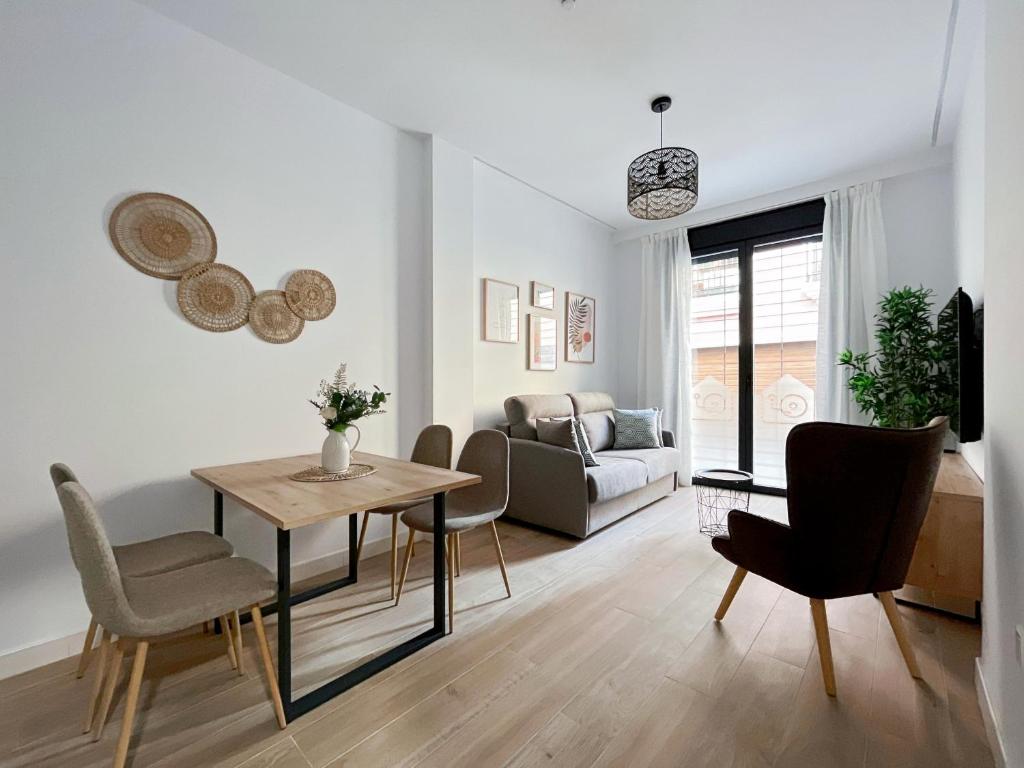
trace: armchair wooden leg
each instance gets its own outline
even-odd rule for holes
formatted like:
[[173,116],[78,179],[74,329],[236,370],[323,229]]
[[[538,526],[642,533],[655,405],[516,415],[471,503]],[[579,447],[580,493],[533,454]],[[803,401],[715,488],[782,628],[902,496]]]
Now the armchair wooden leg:
[[92,617],[88,627],[79,661],[76,672],[76,678],[82,678],[89,664],[97,630],[97,621]]
[[221,626],[222,632],[227,648],[227,655],[232,669],[237,670],[238,666],[235,650],[232,630],[227,614],[219,618]]
[[354,558],[357,565],[359,563],[367,529],[370,516],[370,512],[363,512],[363,520]]
[[97,667],[85,718],[82,727],[82,733],[89,733],[92,729],[97,709],[99,705],[107,668],[107,661],[111,648],[110,633],[104,629],[101,638],[98,654]]
[[140,640],[137,644],[128,688],[126,697],[125,712],[114,760],[114,768],[124,768],[130,740],[133,728],[134,719],[148,650],[148,642]]
[[909,671],[913,678],[918,679],[922,677],[913,647],[906,633],[905,625],[899,612],[892,592],[883,592],[878,594],[883,607]]
[[261,657],[271,694],[272,701],[276,717],[280,728],[285,729],[287,725],[279,688],[266,635],[261,612],[259,606],[254,605],[251,609],[253,624],[257,637]]
[[723,620],[739,588],[747,574],[747,570],[741,567],[737,567],[715,614],[715,620],[719,622]]
[[396,596],[397,561],[398,557],[398,515],[391,515],[391,548],[389,565],[390,577],[390,596],[393,601]]
[[508,598],[512,596],[506,568],[495,522],[491,520],[490,527],[498,562]]
[[448,534],[447,559],[448,603],[449,601],[449,633],[453,633],[454,629],[454,620],[455,610],[454,606],[455,594],[455,547],[454,534]]
[[817,599],[810,599],[810,604],[819,652],[820,661],[825,689],[827,694],[832,697],[836,697],[836,686],[829,634],[825,604],[823,600]]
[[410,527],[406,548],[405,555],[395,598],[396,606],[400,601],[401,597],[414,548],[415,530]]
[[122,645],[119,640],[114,646],[111,660],[104,687],[103,696],[95,722],[92,740],[97,743],[101,738],[108,717],[113,694],[119,680],[124,653]]

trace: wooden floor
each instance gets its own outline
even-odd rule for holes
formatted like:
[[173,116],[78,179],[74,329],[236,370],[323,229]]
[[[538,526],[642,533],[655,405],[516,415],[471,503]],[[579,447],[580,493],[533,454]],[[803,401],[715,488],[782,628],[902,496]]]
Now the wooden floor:
[[[979,650],[980,630],[971,624],[901,607],[922,667],[924,683],[911,680],[878,603],[870,596],[828,603],[839,699],[829,700],[823,689],[807,601],[752,575],[747,578],[723,624],[711,617],[733,570],[697,532],[692,488],[683,490],[582,543],[505,523],[500,526],[514,597],[507,600],[486,529],[463,535],[463,574],[457,581],[456,633],[278,731],[260,672],[251,624],[244,628],[246,677],[231,672],[221,638],[195,634],[150,651],[128,763],[135,766],[275,766],[282,768],[361,766],[796,766],[804,767],[992,766],[974,691],[973,662]],[[364,562],[359,585],[296,608],[293,621],[297,687],[315,684],[363,656],[423,630],[430,610],[429,565],[425,546],[414,560],[406,593],[397,609],[387,602],[387,555]],[[0,682],[0,766],[104,766],[111,761],[123,707],[123,681],[103,740],[94,745],[78,729],[92,675],[76,681],[71,659]],[[754,509],[776,517],[783,509],[779,499],[754,497]]]

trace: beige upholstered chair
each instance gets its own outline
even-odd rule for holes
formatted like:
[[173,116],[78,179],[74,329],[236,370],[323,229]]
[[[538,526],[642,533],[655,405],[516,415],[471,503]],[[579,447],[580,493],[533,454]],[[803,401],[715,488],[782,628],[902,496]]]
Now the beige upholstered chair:
[[[411,456],[411,462],[447,469],[451,468],[452,448],[452,430],[444,425],[430,425],[423,429],[416,440]],[[392,516],[390,574],[391,599],[395,599],[396,593],[398,538],[398,516],[407,510],[425,503],[431,502],[431,498],[418,498],[368,510],[364,514],[361,530],[355,555],[355,559],[358,564],[371,513]]]
[[[78,568],[86,601],[95,620],[104,628],[104,640],[99,649],[98,680],[105,676],[99,710],[96,714],[94,741],[99,739],[108,714],[124,653],[134,648],[134,658],[125,702],[125,713],[113,763],[115,768],[121,768],[125,763],[149,645],[158,639],[220,617],[227,627],[226,616],[234,614],[236,630],[240,629],[237,612],[241,607],[250,609],[278,723],[284,729],[286,722],[261,615],[259,604],[275,597],[276,585],[273,575],[261,565],[243,558],[222,558],[157,575],[124,578],[91,497],[79,483],[67,480],[56,489],[64,514],[70,548]],[[235,657],[241,674],[241,632],[224,632],[230,655]],[[106,660],[113,653],[108,672]]]
[[[131,544],[112,547],[115,559],[123,577],[145,576],[156,575],[185,567],[232,556],[234,547],[222,537],[203,531],[189,531]],[[89,664],[98,628],[97,620],[93,617],[89,624],[76,672],[78,679],[83,676]],[[79,482],[75,474],[66,464],[56,463],[50,466],[50,475],[56,490],[65,482]],[[72,557],[77,568],[79,562],[73,548]]]
[[[454,627],[454,582],[459,534],[480,526],[489,525],[507,595],[512,597],[495,522],[504,512],[508,502],[509,484],[509,441],[504,433],[494,430],[480,430],[471,435],[464,446],[458,462],[458,471],[481,475],[482,483],[450,492],[447,496],[445,514],[445,529],[448,566],[449,614],[449,628]],[[412,554],[416,531],[433,533],[433,507],[425,503],[402,513],[402,520],[410,529],[396,600],[400,600]]]

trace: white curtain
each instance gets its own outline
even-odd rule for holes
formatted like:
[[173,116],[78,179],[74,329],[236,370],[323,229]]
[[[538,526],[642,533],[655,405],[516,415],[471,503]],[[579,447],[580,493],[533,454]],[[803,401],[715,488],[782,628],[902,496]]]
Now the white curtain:
[[880,193],[882,183],[877,181],[830,192],[825,199],[816,370],[815,418],[821,420],[848,423],[867,423],[868,419],[860,414],[847,387],[848,371],[836,365],[837,358],[843,349],[849,348],[856,352],[875,351],[874,320],[878,301],[888,286],[887,261]]
[[638,407],[658,407],[663,409],[663,428],[672,430],[682,457],[679,475],[680,482],[688,484],[692,475],[691,416],[691,359],[688,334],[691,284],[691,258],[685,229],[645,236],[642,240],[640,328],[638,363]]

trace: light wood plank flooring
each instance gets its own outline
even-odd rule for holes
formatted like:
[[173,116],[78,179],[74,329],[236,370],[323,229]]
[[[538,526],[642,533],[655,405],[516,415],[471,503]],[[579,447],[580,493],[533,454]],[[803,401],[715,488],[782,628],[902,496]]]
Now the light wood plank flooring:
[[[925,678],[922,684],[911,680],[878,602],[869,596],[827,603],[839,696],[831,701],[823,690],[808,602],[750,574],[722,625],[711,619],[733,570],[697,532],[693,489],[685,489],[581,543],[510,524],[499,524],[513,592],[507,600],[486,529],[463,535],[463,574],[457,581],[456,633],[278,731],[263,682],[251,624],[244,627],[246,677],[231,671],[221,638],[196,633],[150,652],[128,764],[136,766],[226,766],[294,768],[358,766],[766,766],[793,767],[992,766],[973,686],[973,659],[979,653],[980,630],[974,625],[901,606]],[[359,585],[295,609],[293,622],[296,688],[307,687],[425,627],[430,607],[428,547],[416,555],[400,607],[388,602],[387,554],[363,562]],[[74,658],[0,682],[0,766],[106,766],[111,761],[123,707],[123,681],[102,741],[94,745],[79,727],[95,664],[82,681],[74,678]],[[755,496],[752,508],[770,516],[785,515],[780,499]],[[276,626],[271,616],[267,626],[274,643]]]

